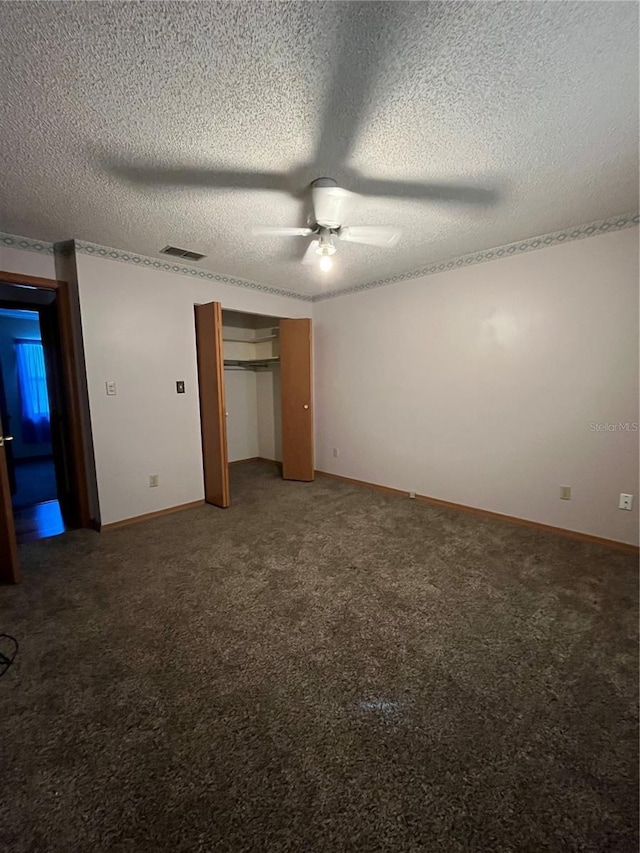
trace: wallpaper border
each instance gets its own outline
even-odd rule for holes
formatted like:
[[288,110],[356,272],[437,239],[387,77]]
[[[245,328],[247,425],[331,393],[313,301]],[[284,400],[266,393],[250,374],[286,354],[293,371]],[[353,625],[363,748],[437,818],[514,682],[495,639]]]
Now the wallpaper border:
[[315,295],[312,301],[317,302],[393,284],[411,279],[425,277],[459,268],[492,261],[589,237],[620,230],[638,225],[640,218],[638,212],[624,215],[568,228],[481,251],[453,257],[440,261],[420,269]]
[[3,232],[0,232],[0,244],[8,248],[15,248],[24,250],[44,253],[53,255],[53,244],[46,241],[40,241],[22,237]]
[[[473,265],[492,261],[635,226],[640,223],[640,215],[636,212],[568,228],[481,251],[453,257],[436,262],[423,268],[314,295],[309,295],[185,265],[167,262],[151,257],[74,239],[77,250],[81,253],[180,275],[232,285],[260,292],[307,302],[317,302],[341,296],[354,294],[376,288]],[[0,246],[50,254],[54,254],[54,244],[47,242],[0,232]]]
[[[185,265],[167,262],[148,256],[142,255],[71,238],[78,252],[89,255],[131,264],[143,268],[147,268],[195,278],[227,284],[268,294],[310,302],[313,296],[268,285]],[[54,255],[54,243],[22,237],[0,231],[0,246]]]

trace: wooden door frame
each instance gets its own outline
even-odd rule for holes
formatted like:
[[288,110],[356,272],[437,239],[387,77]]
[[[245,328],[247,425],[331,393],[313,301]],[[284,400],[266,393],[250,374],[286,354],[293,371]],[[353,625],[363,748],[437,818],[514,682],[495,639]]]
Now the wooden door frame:
[[[15,530],[11,510],[11,497],[8,478],[7,465],[0,459],[0,504],[7,508],[7,512],[0,515],[0,582],[14,584],[20,582],[20,571]],[[4,426],[0,422],[0,434]],[[4,448],[0,448],[1,454]]]
[[[8,422],[3,419],[3,414],[7,415],[7,419],[10,423],[11,417],[8,412],[8,408],[6,400],[6,390],[4,381],[2,361],[0,359],[0,435],[6,430],[10,432],[11,428]],[[17,486],[15,478],[15,460],[13,457],[13,448],[11,443],[4,442],[4,445],[10,493],[11,497],[16,492]]]
[[224,357],[222,335],[222,306],[219,301],[194,305],[196,355],[198,379],[205,501],[223,509],[230,505],[230,491],[225,400]]
[[91,517],[89,490],[85,452],[85,437],[82,423],[80,390],[78,384],[78,369],[87,370],[76,348],[73,332],[73,318],[71,290],[67,281],[36,277],[0,271],[0,283],[22,285],[43,290],[55,291],[57,304],[57,329],[59,338],[64,398],[71,454],[71,478],[76,510],[76,527],[85,528],[94,526]]

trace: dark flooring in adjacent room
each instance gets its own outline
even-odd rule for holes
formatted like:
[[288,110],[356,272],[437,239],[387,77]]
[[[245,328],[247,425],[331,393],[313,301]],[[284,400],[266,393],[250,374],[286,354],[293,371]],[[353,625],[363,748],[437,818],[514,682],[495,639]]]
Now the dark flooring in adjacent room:
[[638,853],[637,558],[613,550],[320,478],[313,484],[283,482],[272,464],[250,463],[232,467],[233,506],[226,511],[205,507],[106,532],[79,531],[21,546],[23,584],[0,589],[0,629],[20,640],[17,661],[0,680],[0,847],[15,853],[254,851],[578,851]]
[[57,500],[57,490],[54,460],[52,456],[33,459],[15,461],[15,473],[17,490],[11,501],[15,510],[46,502]]
[[47,537],[59,535],[66,531],[60,505],[58,500],[52,500],[22,508],[13,511],[16,536],[18,544],[39,540]]
[[23,543],[61,534],[65,529],[60,506],[57,496],[57,488],[54,459],[51,456],[28,460],[15,460],[16,493],[12,497],[13,511],[17,541]]

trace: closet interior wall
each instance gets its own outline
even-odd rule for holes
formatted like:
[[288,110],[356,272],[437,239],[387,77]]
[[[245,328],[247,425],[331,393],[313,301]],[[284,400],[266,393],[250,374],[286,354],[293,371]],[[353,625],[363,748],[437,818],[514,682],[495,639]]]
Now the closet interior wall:
[[229,462],[258,457],[278,461],[282,461],[281,442],[281,419],[279,347],[279,318],[226,310],[222,312],[223,324],[223,333],[225,397],[227,417],[227,441]]

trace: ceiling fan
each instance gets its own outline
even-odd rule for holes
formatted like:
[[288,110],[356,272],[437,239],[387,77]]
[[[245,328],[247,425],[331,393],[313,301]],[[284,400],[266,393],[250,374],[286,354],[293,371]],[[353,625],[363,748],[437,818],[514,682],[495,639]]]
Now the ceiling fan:
[[358,243],[374,246],[390,248],[396,245],[401,235],[400,229],[384,226],[348,226],[344,224],[356,199],[357,195],[337,185],[336,181],[330,178],[318,178],[311,183],[311,195],[314,213],[312,224],[308,227],[255,226],[250,229],[254,235],[262,235],[292,237],[313,237],[302,259],[302,263],[311,264],[319,260],[320,270],[329,271],[333,264],[333,255],[337,252],[336,240]]
[[[229,169],[187,164],[160,164],[142,160],[127,161],[120,155],[113,156],[98,147],[93,152],[106,172],[136,185],[206,189],[284,192],[304,201],[310,189],[314,215],[307,219],[309,226],[284,228],[266,226],[251,228],[254,234],[313,237],[303,259],[303,263],[312,263],[319,258],[322,269],[330,268],[337,241],[355,242],[384,247],[393,247],[401,236],[398,229],[380,226],[346,226],[353,203],[359,195],[420,200],[438,203],[489,206],[496,203],[500,196],[498,189],[454,181],[422,181],[376,178],[362,174],[348,164],[361,127],[366,122],[368,105],[374,100],[374,85],[385,65],[385,54],[392,54],[394,31],[418,4],[354,3],[339,4],[340,38],[331,65],[332,73],[325,99],[312,161],[286,172]],[[332,178],[316,176],[335,175],[342,184],[351,187],[347,191]],[[354,50],[354,37],[356,43],[369,45],[367,50]]]

